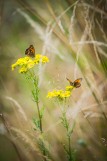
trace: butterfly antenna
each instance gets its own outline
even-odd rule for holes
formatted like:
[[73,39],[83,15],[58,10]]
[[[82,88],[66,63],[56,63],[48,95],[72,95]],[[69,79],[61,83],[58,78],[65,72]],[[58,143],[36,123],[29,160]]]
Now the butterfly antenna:
[[67,77],[66,79],[70,82],[71,82]]

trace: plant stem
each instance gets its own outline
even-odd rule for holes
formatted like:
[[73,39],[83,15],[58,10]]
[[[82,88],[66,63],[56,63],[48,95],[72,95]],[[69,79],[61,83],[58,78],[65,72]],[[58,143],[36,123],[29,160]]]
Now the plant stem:
[[[42,119],[40,113],[39,103],[37,102],[36,102],[38,113],[40,124],[40,129],[41,135],[43,133],[42,124]],[[47,161],[45,157],[46,155],[45,149],[43,149],[43,154],[44,158],[43,156],[44,160],[45,161]],[[43,140],[42,142],[42,146],[44,146]]]
[[[36,95],[33,95],[36,103],[38,113],[39,121],[39,125],[40,123],[39,128],[42,136],[43,133],[42,122],[42,117],[40,112],[39,101],[39,89],[38,82],[39,78],[37,77],[33,77],[33,75],[34,74],[30,73],[33,79],[34,87],[34,88],[36,91],[36,93],[33,93]],[[44,143],[41,139],[41,142],[43,150],[43,157],[44,161],[47,161],[46,156],[46,152],[44,148]]]
[[70,144],[71,140],[70,136],[68,136],[68,140],[69,152],[69,161],[72,161],[72,157],[71,150],[71,142]]
[[39,103],[37,102],[36,102],[38,113],[40,123],[40,127],[41,135],[43,133],[42,124],[42,119],[40,113]]
[[62,111],[62,117],[64,122],[63,123],[63,124],[66,129],[67,133],[68,147],[68,153],[69,161],[73,161],[72,158],[71,144],[71,133],[73,132],[70,132],[70,127],[66,114],[66,109],[65,104],[66,106],[66,102],[65,100],[64,105]]

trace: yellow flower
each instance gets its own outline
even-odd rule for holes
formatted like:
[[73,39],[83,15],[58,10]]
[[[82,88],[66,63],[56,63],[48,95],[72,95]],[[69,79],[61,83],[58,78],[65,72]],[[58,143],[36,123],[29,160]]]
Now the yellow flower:
[[25,67],[23,67],[19,69],[19,73],[25,73],[29,70]]
[[11,68],[12,66],[12,72],[14,70],[17,65],[16,64],[12,64]]
[[48,92],[47,97],[48,98],[55,98],[62,99],[69,98],[71,96],[71,92],[70,91],[58,90],[54,90],[50,92]]
[[30,60],[32,59],[29,57],[25,57],[23,58],[19,58],[16,63],[17,65],[21,66],[27,64],[29,61]]
[[50,98],[55,97],[55,93],[53,92],[48,92],[47,98]]
[[65,98],[70,97],[71,93],[70,91],[64,91],[61,95],[62,98]]
[[19,73],[24,73],[28,71],[29,69],[33,68],[33,67],[41,62],[43,63],[43,64],[48,62],[49,61],[48,57],[44,56],[40,55],[42,54],[38,54],[34,57],[36,58],[31,59],[33,58],[27,56],[22,58],[19,58],[15,63],[11,65],[12,71],[17,67],[21,68],[19,69]]
[[33,60],[29,60],[28,64],[27,65],[28,70],[29,69],[34,67],[35,64]]
[[49,62],[49,60],[47,56],[43,56],[39,54],[38,54],[35,56],[34,63],[37,64],[41,62],[44,64],[45,63]]
[[46,63],[50,61],[49,60],[48,57],[44,56],[42,58],[42,63]]
[[36,55],[34,59],[34,63],[36,64],[40,63],[42,56],[41,54],[36,54]]
[[35,59],[34,62],[35,64],[39,64],[40,60],[39,59]]
[[71,91],[74,87],[75,86],[66,86],[66,91]]
[[42,55],[40,54],[36,54],[35,59],[39,59],[39,61],[42,57]]

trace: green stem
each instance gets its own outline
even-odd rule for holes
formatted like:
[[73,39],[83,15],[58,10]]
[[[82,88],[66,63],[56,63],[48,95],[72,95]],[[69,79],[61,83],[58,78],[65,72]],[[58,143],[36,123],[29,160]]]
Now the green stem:
[[69,161],[72,161],[72,157],[71,150],[71,142],[70,144],[71,140],[70,136],[68,136],[68,140],[69,152]]
[[43,133],[42,124],[42,119],[40,113],[39,104],[40,103],[36,102],[38,113],[40,123],[40,127],[41,135]]
[[66,109],[65,104],[66,106],[66,100],[64,103],[62,114],[63,119],[65,120],[64,125],[65,123],[65,127],[67,131],[68,147],[68,149],[69,161],[72,161],[72,157],[71,146],[71,133],[70,135],[69,130],[70,128],[69,123],[66,116]]
[[[42,124],[42,119],[40,113],[39,103],[37,102],[36,102],[38,113],[40,124],[40,129],[41,135],[43,133]],[[43,150],[43,154],[44,158],[43,156],[44,160],[45,161],[47,161],[45,157],[46,155],[45,149]],[[44,146],[43,140],[42,142],[42,146]]]
[[[36,98],[35,96],[36,99],[35,100],[37,108],[39,120],[40,126],[39,128],[42,135],[43,132],[42,123],[42,118],[40,113],[39,100],[39,92],[38,81],[38,77],[36,77],[34,78],[32,73],[30,73],[33,79],[34,83],[34,87],[36,91]],[[47,161],[46,156],[46,152],[44,148],[44,144],[43,141],[41,141],[43,149],[43,157],[44,161]]]

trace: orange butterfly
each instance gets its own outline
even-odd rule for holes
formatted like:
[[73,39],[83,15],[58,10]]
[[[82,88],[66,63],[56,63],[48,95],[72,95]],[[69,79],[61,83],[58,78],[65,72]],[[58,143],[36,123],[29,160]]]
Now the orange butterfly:
[[82,78],[79,78],[74,81],[75,82],[71,82],[71,80],[70,80],[67,78],[66,78],[69,82],[71,86],[74,86],[75,88],[79,88],[81,85]]
[[26,55],[31,57],[35,57],[35,49],[33,45],[30,45],[29,48],[26,49],[25,54]]

